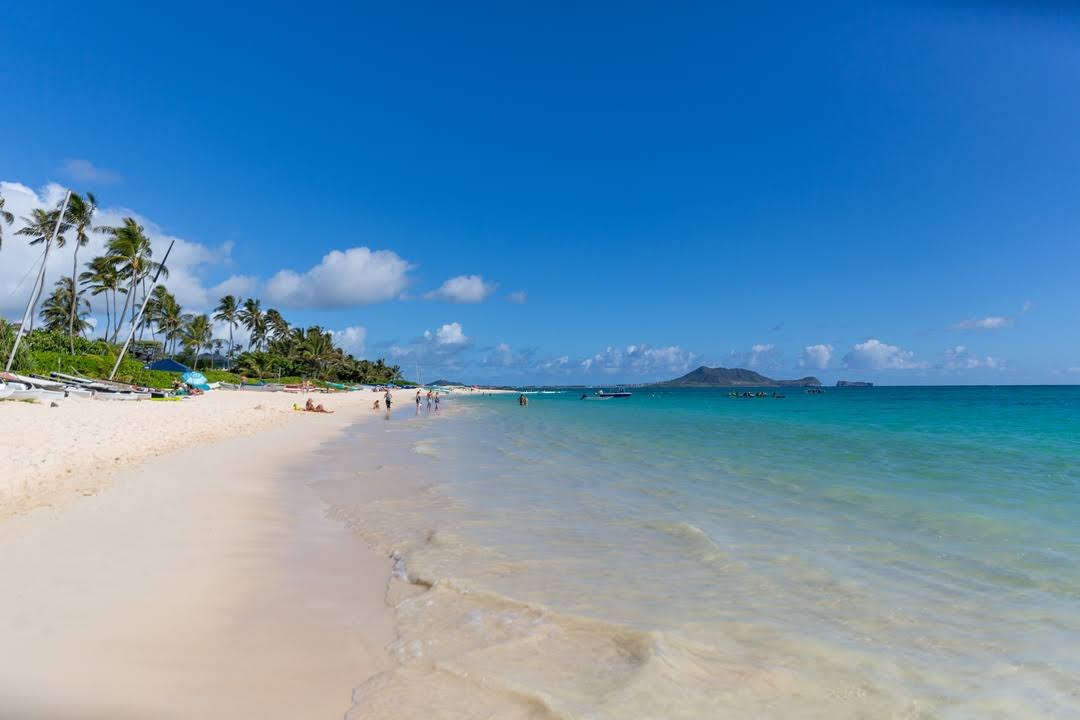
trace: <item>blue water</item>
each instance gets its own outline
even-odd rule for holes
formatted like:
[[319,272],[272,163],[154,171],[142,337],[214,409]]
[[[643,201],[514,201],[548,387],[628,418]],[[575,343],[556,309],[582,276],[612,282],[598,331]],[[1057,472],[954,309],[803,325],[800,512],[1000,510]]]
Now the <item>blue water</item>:
[[[382,427],[373,441],[409,449],[399,459],[420,482],[414,493],[354,513],[401,557],[402,574],[427,590],[398,604],[401,667],[367,690],[372,709],[380,696],[399,698],[391,717],[470,717],[482,707],[494,717],[1003,717],[1080,717],[1080,388],[1061,387],[828,389],[822,396],[784,389],[785,398],[731,398],[721,390],[639,390],[629,399],[581,401],[579,393],[533,395],[523,409],[513,396],[449,398],[447,416]],[[437,706],[401,705],[400,698],[419,686],[439,688]]]

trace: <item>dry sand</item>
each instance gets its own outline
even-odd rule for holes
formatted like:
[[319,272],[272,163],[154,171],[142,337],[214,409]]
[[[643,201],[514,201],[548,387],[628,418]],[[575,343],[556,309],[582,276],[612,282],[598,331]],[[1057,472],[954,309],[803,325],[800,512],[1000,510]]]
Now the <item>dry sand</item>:
[[[337,411],[333,416],[294,412],[291,405],[305,398],[287,394],[220,391],[177,403],[117,403],[70,399],[57,408],[0,402],[0,468],[7,518],[0,521],[0,718],[339,718],[351,704],[351,688],[387,665],[384,648],[394,637],[392,612],[384,600],[391,564],[324,515],[324,508],[304,479],[302,463],[316,461],[311,451],[352,422],[383,417],[369,409],[376,395],[366,392],[315,397]],[[410,393],[398,392],[397,411],[412,412]],[[139,465],[123,465],[150,456],[157,456]]]
[[[0,402],[0,519],[41,506],[61,506],[79,496],[95,494],[118,468],[171,451],[250,434],[283,424],[310,421],[309,415],[292,411],[293,403],[302,403],[310,396],[278,392],[218,391],[174,402],[129,402],[71,398],[57,401],[58,408],[45,403]],[[350,393],[309,395],[317,402],[355,417],[363,417],[378,395],[367,391]],[[408,392],[397,391],[402,403]]]

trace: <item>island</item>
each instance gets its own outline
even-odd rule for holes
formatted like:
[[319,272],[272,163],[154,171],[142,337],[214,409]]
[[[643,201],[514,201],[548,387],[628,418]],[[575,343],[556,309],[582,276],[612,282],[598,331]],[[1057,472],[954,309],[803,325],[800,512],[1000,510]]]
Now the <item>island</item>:
[[836,382],[836,387],[873,387],[873,382],[840,380]]
[[822,385],[819,379],[812,376],[791,380],[776,380],[747,369],[702,366],[681,377],[672,380],[656,383],[650,386],[657,387],[686,387],[690,388],[717,387],[818,387]]

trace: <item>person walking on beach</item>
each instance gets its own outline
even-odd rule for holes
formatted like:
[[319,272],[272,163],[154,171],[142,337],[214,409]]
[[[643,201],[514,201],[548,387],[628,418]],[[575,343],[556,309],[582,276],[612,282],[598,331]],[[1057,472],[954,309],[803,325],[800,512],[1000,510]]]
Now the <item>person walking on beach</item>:
[[436,391],[434,395],[434,400],[435,412],[438,413],[440,400],[439,399],[439,393]]
[[388,415],[391,411],[392,397],[391,390],[387,389],[384,396],[385,406]]
[[427,393],[427,410],[430,412],[432,408],[433,393],[430,389]]
[[421,401],[421,390],[417,388],[416,397],[415,395],[416,414],[418,415],[420,411]]

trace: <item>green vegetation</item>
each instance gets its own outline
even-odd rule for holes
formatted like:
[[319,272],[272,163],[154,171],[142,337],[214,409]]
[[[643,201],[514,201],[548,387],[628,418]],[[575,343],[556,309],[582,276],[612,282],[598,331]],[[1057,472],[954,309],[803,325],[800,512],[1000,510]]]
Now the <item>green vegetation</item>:
[[[37,299],[12,367],[17,372],[44,374],[55,371],[95,378],[107,377],[116,361],[121,342],[145,302],[146,307],[129,350],[115,379],[149,387],[170,387],[175,375],[143,369],[144,363],[167,355],[194,368],[210,364],[204,372],[211,381],[239,382],[242,377],[289,382],[309,380],[351,383],[382,383],[402,380],[399,366],[356,358],[335,345],[333,334],[318,326],[293,327],[276,308],[263,309],[259,298],[222,297],[210,315],[186,312],[167,288],[168,269],[155,259],[151,239],[133,217],[126,217],[118,227],[92,226],[98,202],[92,193],[72,194],[66,208],[35,209],[14,234],[29,238],[30,245],[49,243],[58,226],[57,247],[73,241],[75,252],[71,276],[61,278],[41,305],[42,328],[34,329]],[[78,249],[87,245],[91,231],[109,236],[105,254],[89,260],[79,273]],[[0,320],[0,362],[6,362],[19,325]],[[101,338],[90,340],[92,303],[94,298],[100,298],[105,317],[104,325],[98,328]],[[247,352],[235,341],[234,330],[244,327],[250,340]],[[0,230],[14,221],[0,196]],[[214,320],[228,328],[227,338],[214,338]],[[34,295],[38,300],[44,289],[37,285]]]

